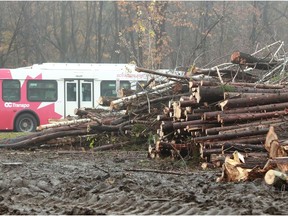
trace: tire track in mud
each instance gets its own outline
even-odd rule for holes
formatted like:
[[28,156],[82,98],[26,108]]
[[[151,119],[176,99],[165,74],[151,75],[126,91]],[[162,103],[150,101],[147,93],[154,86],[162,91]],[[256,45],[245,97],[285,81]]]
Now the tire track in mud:
[[107,214],[140,214],[147,215],[162,214],[166,215],[219,214],[285,214],[288,209],[286,203],[287,193],[279,192],[267,187],[260,181],[240,183],[215,183],[215,179],[219,173],[214,171],[196,171],[191,175],[183,176],[143,172],[132,172],[124,171],[130,168],[176,169],[169,161],[152,161],[146,158],[146,152],[108,152],[96,154],[81,153],[73,154],[60,154],[56,152],[21,152],[5,151],[0,153],[1,159],[0,169],[1,173],[0,178],[0,214],[73,214],[84,215]]

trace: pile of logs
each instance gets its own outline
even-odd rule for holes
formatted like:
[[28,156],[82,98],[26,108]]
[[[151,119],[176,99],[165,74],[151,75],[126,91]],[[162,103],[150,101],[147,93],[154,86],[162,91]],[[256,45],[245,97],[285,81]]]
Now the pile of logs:
[[197,155],[211,163],[211,154],[231,153],[236,150],[247,153],[254,152],[266,152],[263,145],[270,126],[282,124],[285,121],[288,114],[288,89],[281,85],[271,85],[244,83],[228,83],[224,84],[212,82],[198,82],[190,81],[189,84],[191,94],[189,97],[183,96],[178,100],[170,103],[164,110],[162,115],[158,115],[156,119],[160,121],[160,126],[158,129],[159,140],[155,143],[155,149],[151,148],[151,157],[165,155],[169,152],[175,156],[175,152],[183,152],[182,156],[188,155],[193,156]]
[[[189,87],[190,95],[181,97],[177,100],[169,102],[168,106],[163,109],[163,114],[156,116],[160,126],[157,131],[158,139],[154,144],[149,147],[149,155],[151,158],[164,157],[197,157],[205,163],[202,163],[202,168],[222,166],[222,176],[217,179],[217,181],[241,181],[251,180],[264,177],[267,184],[282,188],[287,185],[288,179],[287,170],[288,172],[288,135],[287,131],[288,109],[288,88],[284,85],[278,85],[260,84],[241,82],[224,82],[206,81],[189,81]],[[280,141],[274,130],[275,128],[281,136]]]

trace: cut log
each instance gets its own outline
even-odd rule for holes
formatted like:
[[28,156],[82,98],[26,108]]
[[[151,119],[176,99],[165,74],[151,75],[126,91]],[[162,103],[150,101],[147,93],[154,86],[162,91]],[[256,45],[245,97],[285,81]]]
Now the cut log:
[[236,86],[225,84],[226,85],[210,86],[198,86],[196,91],[194,94],[195,98],[196,98],[198,103],[201,102],[216,102],[224,99],[224,93],[227,92],[231,92],[244,93],[265,94],[263,93],[276,94],[285,94],[284,90],[280,89],[264,89],[248,87]]
[[247,93],[231,92],[224,92],[224,100],[228,99],[239,98],[246,98],[257,97],[267,95],[272,95],[277,96],[280,94],[276,93]]
[[277,65],[277,62],[270,59],[263,59],[257,58],[248,54],[242,52],[236,51],[237,52],[233,52],[231,56],[231,61],[233,64],[237,64],[246,66],[251,67],[257,69],[264,70],[268,70],[272,68]]
[[265,148],[269,153],[269,158],[283,157],[288,155],[288,154],[285,150],[285,148],[281,145],[279,143],[278,137],[276,133],[275,134],[274,126],[271,126],[266,136],[265,145],[264,143]]
[[179,119],[183,118],[181,119],[185,118],[184,113],[184,109],[179,106],[179,100],[178,102],[174,102],[173,105],[173,116],[175,119]]
[[77,119],[79,120],[74,120],[62,122],[55,123],[53,124],[49,124],[41,125],[37,127],[37,131],[40,131],[45,129],[58,127],[66,125],[76,125],[82,123],[86,123],[91,121],[91,119]]
[[179,101],[179,104],[178,104],[181,108],[188,107],[188,106],[194,108],[198,108],[200,105],[197,101],[196,99],[191,99],[193,100],[189,99],[191,100]]
[[[236,151],[231,155],[234,157],[227,156],[223,165],[222,166],[222,173],[221,177],[217,178],[216,182],[226,181],[224,182],[229,182],[250,181],[254,180],[258,178],[263,178],[265,174],[266,171],[262,169],[258,166],[255,164],[255,160],[253,160],[251,165],[247,157],[245,159],[243,155]],[[247,167],[254,167],[252,168],[245,168]],[[261,164],[261,159],[260,162]]]
[[237,122],[252,121],[262,119],[276,118],[280,116],[284,116],[288,115],[288,110],[283,110],[285,111],[278,111],[262,113],[246,113],[228,114],[218,114],[217,120],[221,123],[228,123]]
[[205,141],[200,144],[202,144],[206,146],[209,146],[209,148],[213,148],[214,144],[216,146],[220,146],[227,142],[235,143],[248,144],[263,145],[265,141],[265,134],[262,134],[253,136],[248,136],[237,138],[229,139],[229,141],[225,140],[223,141],[219,140],[213,141]]
[[288,175],[285,173],[281,172],[277,170],[268,170],[270,171],[266,172],[264,179],[266,184],[271,185],[272,185],[277,188],[282,189],[283,187],[284,186],[287,190],[288,182]]
[[201,119],[201,115],[197,114],[188,114],[184,112],[185,117],[186,115],[185,120],[187,121],[200,120]]
[[204,102],[212,103],[217,101],[225,99],[224,98],[223,94],[224,92],[224,86],[223,88],[220,86],[198,86],[196,93],[195,91],[195,96],[197,103]]
[[279,84],[275,85],[271,84],[252,83],[236,82],[230,82],[229,85],[239,86],[248,87],[258,88],[265,89],[282,89],[286,87],[283,85],[277,85]]
[[193,121],[177,122],[172,123],[173,125],[174,130],[185,128],[188,126],[192,126],[192,127],[196,125],[198,126],[199,125],[203,125],[201,126],[208,124],[206,125],[211,124],[217,124],[217,121],[209,121],[197,120],[193,120]]
[[255,121],[243,124],[234,124],[230,126],[225,126],[210,128],[206,129],[205,132],[206,135],[213,135],[217,134],[221,131],[231,130],[239,128],[247,127],[251,126],[264,125],[273,125],[278,124],[284,121],[280,117],[279,119],[263,120],[259,121]]
[[270,125],[257,125],[253,126],[243,127],[233,129],[231,130],[220,131],[219,134],[219,135],[222,134],[233,134],[241,132],[250,131],[258,131],[258,130],[266,128],[269,129]]
[[273,95],[268,95],[256,97],[245,98],[241,98],[231,99],[225,100],[219,104],[222,110],[224,110],[239,107],[248,107],[260,105],[270,104],[277,103],[281,103],[288,102],[288,93],[284,93],[277,96]]
[[287,108],[288,108],[288,102],[284,102],[286,103],[280,103],[270,104],[258,106],[245,107],[237,108],[230,109],[222,111],[214,111],[204,112],[203,117],[204,120],[213,120],[217,119],[218,114],[224,114],[246,113],[259,112],[263,111],[267,112],[279,110],[283,110]]
[[194,142],[196,143],[200,143],[205,141],[220,140],[228,140],[240,137],[250,136],[255,135],[266,134],[268,131],[268,129],[266,128],[255,131],[247,131],[234,134],[230,134],[214,135],[209,136],[197,137],[193,138]]
[[248,177],[249,170],[250,171],[252,170],[248,169],[244,169],[240,167],[238,167],[236,166],[242,163],[244,163],[239,160],[239,156],[236,156],[240,154],[240,157],[243,157],[240,153],[236,152],[233,153],[234,158],[231,158],[227,156],[223,165],[222,166],[222,176],[216,179],[218,180],[215,181],[219,182],[223,181],[232,182],[245,181]]

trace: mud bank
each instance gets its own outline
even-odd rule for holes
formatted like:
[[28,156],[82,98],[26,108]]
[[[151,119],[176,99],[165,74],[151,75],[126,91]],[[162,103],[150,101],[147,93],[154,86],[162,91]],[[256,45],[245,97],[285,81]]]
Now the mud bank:
[[[288,193],[275,190],[265,185],[263,180],[241,183],[216,183],[215,179],[220,175],[220,170],[203,171],[199,170],[192,170],[184,166],[179,166],[174,162],[167,160],[154,161],[147,158],[147,152],[137,152],[115,151],[95,153],[87,152],[32,151],[16,151],[2,150],[0,154],[1,161],[0,166],[1,173],[0,178],[0,214],[83,214],[87,215],[100,214],[168,214],[180,215],[203,214],[287,214],[288,210],[287,200]],[[180,175],[151,172],[135,172],[131,169],[150,169],[180,172],[187,171],[190,175]]]

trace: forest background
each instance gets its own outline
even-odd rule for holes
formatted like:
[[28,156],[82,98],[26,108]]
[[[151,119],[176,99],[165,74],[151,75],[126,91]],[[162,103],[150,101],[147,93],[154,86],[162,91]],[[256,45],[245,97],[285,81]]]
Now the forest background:
[[0,67],[12,68],[48,62],[95,63],[129,63],[134,62],[138,66],[152,69],[167,68],[173,69],[180,66],[186,67],[194,64],[206,67],[223,62],[230,62],[229,57],[234,50],[251,53],[271,43],[280,40],[287,44],[288,34],[287,28],[288,18],[288,2],[284,1],[0,1]]

